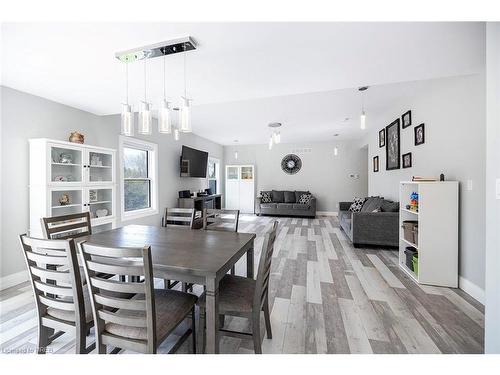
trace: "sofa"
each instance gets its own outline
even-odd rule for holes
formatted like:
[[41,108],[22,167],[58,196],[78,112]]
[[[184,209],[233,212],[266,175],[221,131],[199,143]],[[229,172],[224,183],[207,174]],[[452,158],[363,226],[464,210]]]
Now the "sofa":
[[339,202],[339,223],[341,228],[350,239],[355,247],[367,245],[394,247],[399,247],[399,203],[386,200],[382,197],[369,197],[365,199],[360,212],[351,212],[349,209],[353,202]]
[[[271,191],[263,191],[260,196],[257,197],[255,201],[255,213],[258,215],[287,216],[296,217],[305,217],[314,218],[316,215],[316,199],[309,191],[289,191],[273,190]],[[304,194],[311,194],[311,198],[309,202],[305,204],[303,203],[299,203],[300,197]],[[271,202],[263,202],[263,194],[270,193],[271,198]]]

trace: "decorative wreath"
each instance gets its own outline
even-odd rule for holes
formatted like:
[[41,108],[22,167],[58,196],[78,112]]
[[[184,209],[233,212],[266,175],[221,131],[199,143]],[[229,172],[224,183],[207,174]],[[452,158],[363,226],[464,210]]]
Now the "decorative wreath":
[[296,155],[294,154],[288,154],[282,159],[281,163],[281,167],[284,172],[288,174],[295,174],[301,169],[302,163],[301,159]]

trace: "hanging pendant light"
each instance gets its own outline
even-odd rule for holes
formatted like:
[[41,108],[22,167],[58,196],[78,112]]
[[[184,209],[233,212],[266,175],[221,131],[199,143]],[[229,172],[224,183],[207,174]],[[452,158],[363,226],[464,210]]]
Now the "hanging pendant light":
[[334,156],[338,156],[338,148],[336,147],[334,147]]
[[281,136],[279,131],[277,131],[275,137],[275,143],[278,144],[281,142]]
[[122,103],[121,120],[121,134],[125,136],[134,136],[134,115],[131,107],[128,103],[128,61],[129,60],[125,61],[126,71],[126,99],[125,103]]
[[272,150],[273,144],[273,137],[272,134],[269,140],[269,146],[268,144],[269,150]]
[[152,120],[151,105],[147,102],[146,93],[147,86],[146,85],[146,60],[144,60],[144,101],[141,102],[141,107],[139,115],[138,133],[145,135],[151,135],[152,129]]
[[368,86],[363,86],[358,89],[361,93],[362,106],[360,118],[360,127],[362,130],[366,129],[366,116],[364,108],[364,93],[368,88]]
[[[237,161],[238,157],[238,152],[236,149],[234,152],[234,159],[236,159]],[[239,140],[234,140],[235,146],[237,145],[238,141]]]
[[191,121],[191,113],[190,100],[187,96],[187,90],[186,57],[186,45],[184,42],[184,96],[181,97],[180,118],[180,131],[186,133],[192,132]]
[[180,137],[180,133],[178,128],[175,128],[174,131],[174,139],[175,141],[179,141]]
[[165,54],[163,57],[163,99],[160,105],[158,115],[158,129],[159,133],[166,134],[172,134],[172,128],[170,108],[170,103],[166,99],[166,69]]

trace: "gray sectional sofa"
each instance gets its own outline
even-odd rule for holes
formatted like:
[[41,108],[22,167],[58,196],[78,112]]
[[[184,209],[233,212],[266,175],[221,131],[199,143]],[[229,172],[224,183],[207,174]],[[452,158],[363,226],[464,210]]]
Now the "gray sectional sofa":
[[370,245],[394,247],[399,247],[399,203],[386,200],[382,197],[368,197],[363,204],[361,212],[352,212],[348,210],[353,202],[339,202],[339,222],[342,229],[350,239],[355,247],[366,245]]
[[283,191],[271,190],[272,201],[267,203],[262,203],[262,196],[257,197],[255,201],[255,213],[259,215],[286,216],[299,217],[307,217],[314,218],[316,215],[316,198],[313,196],[308,204],[304,204],[298,203],[299,199],[302,194],[311,194],[307,191]]

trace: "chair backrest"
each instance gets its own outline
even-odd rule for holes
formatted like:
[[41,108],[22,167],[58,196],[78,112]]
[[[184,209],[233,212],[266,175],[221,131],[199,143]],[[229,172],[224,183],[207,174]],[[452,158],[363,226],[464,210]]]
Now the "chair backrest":
[[[105,345],[147,353],[154,353],[156,349],[156,330],[153,273],[150,245],[139,248],[110,248],[84,242],[81,245],[81,251],[84,262],[84,268],[91,297],[91,302],[96,330],[96,345],[98,349]],[[144,282],[121,281],[120,275],[144,277]],[[136,330],[142,330],[141,339],[132,339],[125,333]],[[113,333],[108,332],[109,324],[119,327],[122,336],[114,330]],[[135,294],[134,298],[121,298],[120,295]],[[116,276],[110,279],[99,277],[103,274]]]
[[266,235],[264,239],[263,246],[260,258],[258,269],[255,292],[254,299],[254,304],[258,304],[261,308],[262,305],[267,299],[272,258],[277,229],[278,227],[278,221],[274,221],[272,228]]
[[203,229],[208,230],[216,230],[236,232],[238,231],[239,215],[239,210],[212,209],[204,209],[203,216]]
[[[86,324],[83,289],[74,240],[56,240],[32,238],[21,234],[20,240],[29,273],[32,286],[35,297],[39,320],[39,324],[59,329],[63,326],[73,326],[77,329]],[[66,312],[74,312],[74,318],[70,318],[72,314],[66,314],[69,319],[64,321],[53,317],[50,309],[62,310]]]
[[91,225],[91,221],[89,212],[84,212],[82,213],[63,215],[59,216],[42,218],[42,226],[44,229],[45,237],[49,239],[61,239],[76,238],[86,236],[92,234]]
[[186,229],[191,229],[193,225],[195,210],[192,208],[166,208],[164,217],[162,219],[162,226],[167,227],[182,227]]

